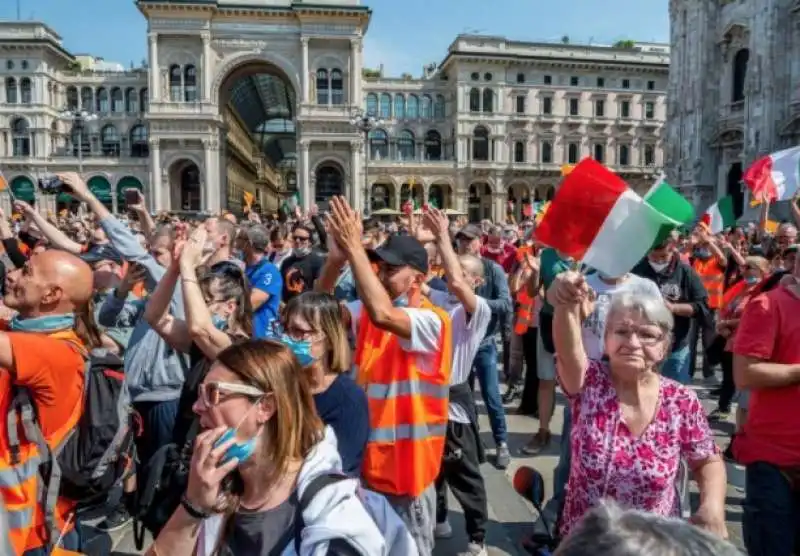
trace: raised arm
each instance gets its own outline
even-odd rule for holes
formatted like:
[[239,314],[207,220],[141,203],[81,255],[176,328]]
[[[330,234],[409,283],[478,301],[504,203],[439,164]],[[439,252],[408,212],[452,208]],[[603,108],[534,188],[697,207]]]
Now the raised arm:
[[25,216],[26,220],[34,223],[39,229],[47,240],[55,247],[69,252],[75,254],[80,254],[83,248],[81,244],[70,239],[67,235],[52,224],[42,215],[27,203],[18,199],[15,203],[15,208]]
[[473,314],[477,306],[477,298],[472,285],[467,282],[462,266],[451,244],[449,234],[449,222],[444,212],[437,209],[431,209],[423,217],[425,227],[432,232],[436,246],[441,256],[449,287],[463,305],[468,314]]
[[170,302],[180,274],[179,258],[181,249],[177,247],[172,263],[149,298],[144,313],[145,320],[172,348],[179,352],[186,353],[190,351],[192,340],[186,322],[170,314]]
[[567,394],[576,395],[582,390],[589,361],[583,345],[581,329],[582,315],[586,313],[584,306],[589,298],[589,288],[581,274],[573,271],[568,271],[558,275],[547,291],[547,300],[554,306],[553,335],[555,350],[558,355],[558,363],[557,367],[562,386]]

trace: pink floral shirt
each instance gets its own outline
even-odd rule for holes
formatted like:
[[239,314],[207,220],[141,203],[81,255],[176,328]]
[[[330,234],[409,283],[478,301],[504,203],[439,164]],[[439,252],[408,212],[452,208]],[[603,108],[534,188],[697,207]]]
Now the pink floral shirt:
[[603,498],[613,499],[622,506],[666,516],[678,516],[680,508],[676,488],[676,481],[681,457],[691,466],[715,454],[717,449],[702,406],[692,390],[672,380],[660,377],[658,404],[654,418],[639,437],[634,437],[622,421],[618,399],[609,375],[607,363],[592,360],[589,365],[582,392],[570,398],[573,423],[571,438],[572,459],[560,532],[565,537],[587,511]]

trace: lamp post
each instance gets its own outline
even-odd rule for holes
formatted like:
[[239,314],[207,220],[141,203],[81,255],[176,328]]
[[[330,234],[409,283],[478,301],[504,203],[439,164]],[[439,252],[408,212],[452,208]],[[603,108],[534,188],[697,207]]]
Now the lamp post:
[[371,131],[383,125],[383,120],[375,117],[357,108],[351,115],[351,123],[355,129],[363,134],[364,142],[364,184],[363,182],[365,206],[364,206],[361,214],[368,215],[371,209],[370,200],[368,178],[369,144],[369,135]]
[[83,110],[74,110],[66,109],[61,112],[59,119],[72,122],[72,130],[71,137],[75,131],[77,131],[78,145],[78,160],[79,174],[83,175],[83,136],[87,123],[98,120],[97,115]]

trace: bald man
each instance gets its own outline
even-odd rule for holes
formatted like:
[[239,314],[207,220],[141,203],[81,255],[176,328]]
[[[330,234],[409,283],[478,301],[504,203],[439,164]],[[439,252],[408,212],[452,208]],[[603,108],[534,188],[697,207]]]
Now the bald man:
[[[9,273],[6,279],[5,304],[19,314],[8,322],[0,322],[0,426],[5,432],[13,398],[12,389],[25,389],[35,409],[36,420],[48,446],[53,450],[62,443],[77,424],[83,409],[84,361],[90,347],[75,333],[76,315],[83,313],[92,294],[92,272],[90,266],[69,252],[49,250],[33,255],[23,268]],[[27,556],[43,556],[49,553],[48,542],[55,542],[53,535],[64,529],[68,516],[74,511],[74,503],[60,497],[55,508],[54,530],[48,530],[42,512],[36,510],[42,498],[37,494],[39,475],[35,472],[41,462],[34,443],[20,429],[18,461],[12,459],[11,438],[0,434],[0,474],[7,478],[0,483],[0,503],[8,509],[9,537],[15,553]],[[68,526],[60,547],[70,550],[80,550],[79,538],[73,527]]]

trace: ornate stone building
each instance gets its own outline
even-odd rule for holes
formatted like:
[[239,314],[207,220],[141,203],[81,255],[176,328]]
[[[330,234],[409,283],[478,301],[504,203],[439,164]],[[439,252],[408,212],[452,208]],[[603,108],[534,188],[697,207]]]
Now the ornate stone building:
[[739,211],[748,213],[747,193],[741,182],[742,171],[758,157],[797,144],[800,140],[800,0],[718,0],[698,2],[685,0],[670,0],[672,66],[669,79],[666,139],[667,176],[702,208],[725,195],[733,195]]
[[[78,58],[64,49],[56,32],[39,22],[0,22],[0,164],[19,197],[37,197],[31,186],[38,174],[81,168],[92,186],[114,208],[122,207],[124,187],[143,187],[153,210],[216,210],[240,208],[244,191],[252,193],[260,209],[273,211],[280,199],[296,191],[305,207],[343,193],[362,211],[398,206],[405,197],[467,212],[474,218],[502,218],[511,200],[517,214],[523,202],[552,196],[562,166],[592,155],[624,175],[635,188],[644,189],[663,165],[662,146],[669,49],[666,45],[634,44],[622,48],[517,42],[498,37],[461,35],[454,40],[441,63],[426,66],[421,77],[385,78],[382,71],[363,68],[362,43],[372,13],[357,0],[318,0],[313,3],[287,0],[139,0],[137,5],[149,24],[147,66],[122,72],[118,65]],[[366,141],[350,120],[358,109],[382,119]],[[62,110],[84,111],[90,118],[81,126],[63,117]],[[67,198],[38,200],[43,207],[68,202]]]

